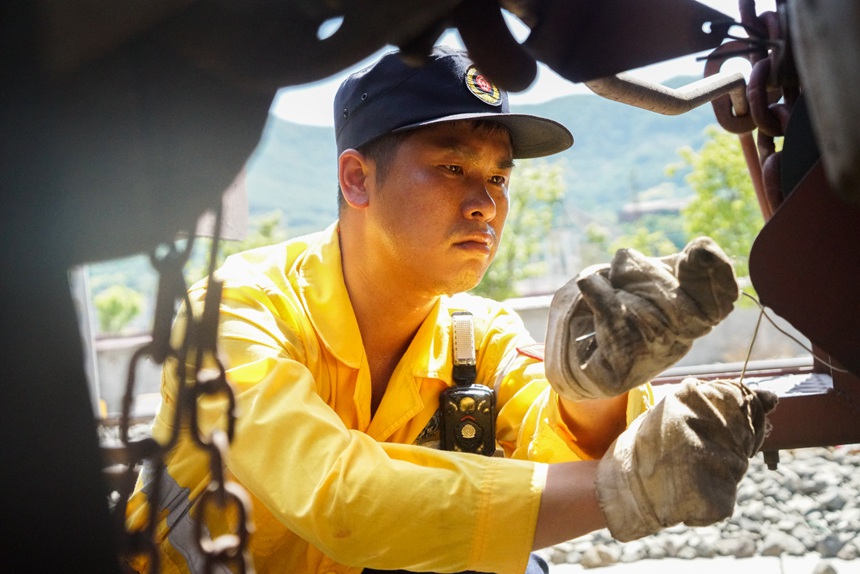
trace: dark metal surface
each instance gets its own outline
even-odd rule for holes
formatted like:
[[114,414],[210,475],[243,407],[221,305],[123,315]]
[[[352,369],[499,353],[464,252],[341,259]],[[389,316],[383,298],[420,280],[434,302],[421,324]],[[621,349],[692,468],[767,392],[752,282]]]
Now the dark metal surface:
[[461,4],[453,13],[452,23],[456,25],[462,39],[472,58],[488,76],[508,91],[521,91],[529,87],[536,77],[537,65],[534,57],[520,44],[515,40],[503,19],[500,7],[497,0],[469,0]]
[[[15,145],[4,145],[0,166],[3,191],[17,197],[21,212],[14,214],[12,234],[20,234],[22,225],[55,232],[54,256],[68,263],[98,260],[147,250],[158,242],[172,239],[177,229],[188,229],[204,209],[212,208],[223,191],[233,182],[258,142],[277,88],[323,78],[361,60],[387,44],[403,42],[446,14],[460,0],[365,2],[237,2],[133,3],[125,12],[112,2],[93,0],[70,2],[44,0],[31,3],[11,1],[0,8],[0,70],[3,86],[0,128],[5,137],[15,133]],[[340,29],[324,41],[315,37],[320,23],[333,16],[344,16]],[[127,225],[130,215],[146,225]]]
[[536,58],[546,64],[561,76],[575,83],[605,77],[646,65],[715,48],[724,40],[729,18],[720,12],[692,0],[604,0],[545,0],[535,11],[536,22],[525,44]]
[[[458,1],[296,2],[165,1],[118,3],[101,0],[10,0],[0,4],[0,190],[3,200],[0,221],[3,341],[4,378],[0,401],[1,462],[0,495],[5,514],[0,529],[0,571],[16,573],[74,571],[95,573],[119,571],[94,417],[87,390],[79,331],[66,273],[72,264],[144,252],[173,239],[177,231],[193,229],[199,213],[216,205],[257,145],[277,87],[320,78],[340,70],[388,43],[407,39],[449,10]],[[345,16],[340,30],[325,42],[315,38],[318,25],[335,14]]]
[[860,4],[853,0],[831,0],[827,2],[808,0],[793,0],[787,4],[788,22],[793,40],[793,50],[798,69],[804,79],[804,88],[809,99],[812,122],[825,158],[825,168],[831,187],[842,197],[860,206],[860,104],[860,68],[857,64],[860,59]]
[[769,417],[773,426],[772,430],[765,442],[763,449],[767,451],[860,443],[860,379],[849,374],[833,372],[833,389],[823,393],[801,394],[781,397],[778,407]]
[[857,254],[857,247],[860,243],[860,208],[837,196],[830,188],[822,166],[819,161],[804,177],[760,232],[753,245],[749,260],[750,276],[762,303],[784,318],[856,375],[860,375],[860,259]]

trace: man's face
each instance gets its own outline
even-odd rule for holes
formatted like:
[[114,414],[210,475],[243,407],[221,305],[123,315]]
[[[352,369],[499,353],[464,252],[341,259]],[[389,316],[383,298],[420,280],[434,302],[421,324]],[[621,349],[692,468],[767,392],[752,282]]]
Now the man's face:
[[428,296],[465,291],[478,284],[497,251],[508,209],[508,185],[513,165],[510,138],[505,129],[491,129],[468,122],[448,122],[418,130],[405,139],[398,148],[382,181],[374,177],[369,197],[368,233],[380,259],[373,258],[395,282]]

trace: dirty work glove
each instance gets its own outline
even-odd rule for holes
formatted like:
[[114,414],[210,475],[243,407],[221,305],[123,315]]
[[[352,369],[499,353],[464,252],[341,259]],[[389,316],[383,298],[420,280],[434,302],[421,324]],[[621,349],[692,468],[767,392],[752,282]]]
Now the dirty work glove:
[[734,271],[728,257],[712,239],[701,237],[690,242],[681,252],[662,258],[648,257],[632,249],[618,250],[610,265],[598,265],[587,268],[555,294],[550,307],[545,350],[545,366],[548,380],[559,395],[570,400],[605,398],[616,396],[647,382],[680,359],[689,351],[694,339],[704,335],[729,314],[739,293]]
[[622,542],[637,539],[682,522],[689,526],[702,526],[711,524],[731,516],[736,500],[737,485],[747,471],[748,461],[760,448],[769,429],[766,414],[776,406],[777,395],[765,390],[753,390],[735,381],[703,381],[688,377],[677,390],[634,421],[615,441],[599,464],[595,484],[600,506],[612,536]]

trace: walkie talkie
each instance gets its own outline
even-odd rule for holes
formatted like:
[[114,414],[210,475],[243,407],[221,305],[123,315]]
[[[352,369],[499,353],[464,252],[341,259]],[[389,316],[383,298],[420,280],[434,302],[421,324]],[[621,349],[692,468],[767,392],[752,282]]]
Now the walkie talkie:
[[491,456],[495,453],[495,397],[493,391],[484,385],[476,384],[476,363],[473,318],[469,312],[454,312],[452,316],[453,330],[453,378],[456,385],[443,391],[440,396],[440,408],[442,416],[441,435],[441,447],[445,450],[476,453]]

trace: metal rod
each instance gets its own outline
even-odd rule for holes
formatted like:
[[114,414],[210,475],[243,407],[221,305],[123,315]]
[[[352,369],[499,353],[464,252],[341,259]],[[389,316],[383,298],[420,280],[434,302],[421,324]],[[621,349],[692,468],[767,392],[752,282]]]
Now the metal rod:
[[585,85],[595,93],[605,98],[666,115],[680,115],[726,94],[731,96],[733,105],[738,115],[745,115],[747,106],[746,97],[746,80],[740,72],[724,73],[720,72],[677,89],[646,81],[627,74],[619,74],[585,82]]

